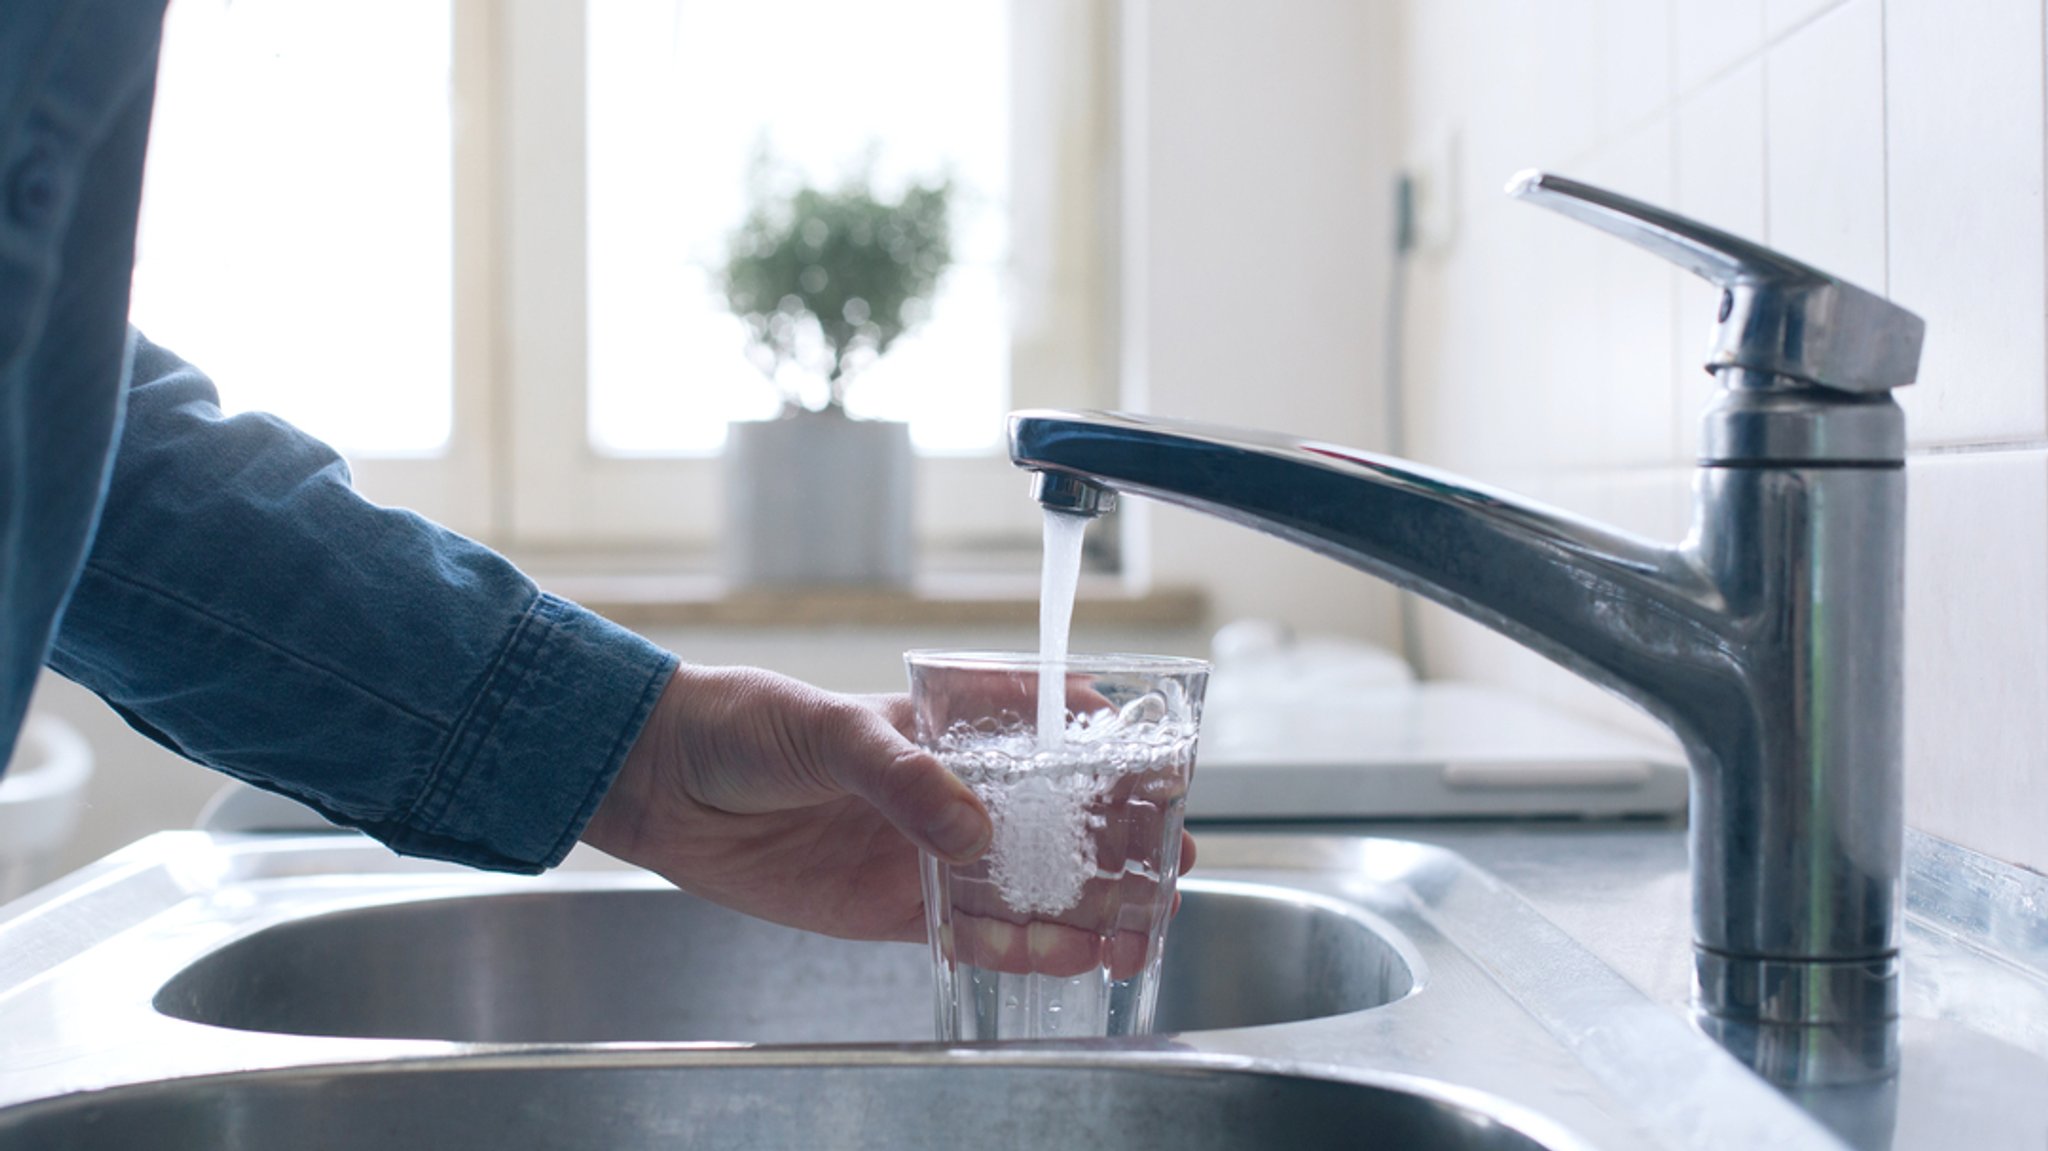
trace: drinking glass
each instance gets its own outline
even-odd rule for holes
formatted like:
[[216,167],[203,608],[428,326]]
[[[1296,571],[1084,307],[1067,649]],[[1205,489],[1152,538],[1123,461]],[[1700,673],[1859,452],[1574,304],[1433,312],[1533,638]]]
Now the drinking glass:
[[[1180,863],[1181,831],[1209,665],[1200,660],[1142,655],[1074,655],[1053,664],[1034,652],[914,651],[905,655],[916,716],[915,739],[976,793],[990,812],[995,834],[987,854],[967,867],[924,856],[923,884],[934,966],[938,1036],[946,1042],[1132,1035],[1151,1030],[1158,991],[1157,983]],[[1039,731],[1039,714],[1062,716],[1059,730]],[[1041,680],[1054,695],[1054,708],[1039,709]]]

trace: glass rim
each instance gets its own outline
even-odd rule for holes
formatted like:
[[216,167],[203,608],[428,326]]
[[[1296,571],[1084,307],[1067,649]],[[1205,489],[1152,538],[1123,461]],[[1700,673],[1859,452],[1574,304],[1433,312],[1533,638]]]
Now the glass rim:
[[[908,650],[903,654],[906,667],[1019,672],[1039,672],[1049,663],[1039,651],[933,648]],[[1213,669],[1210,661],[1195,657],[1126,653],[1084,653],[1071,653],[1059,664],[1069,673],[1096,674],[1131,673],[1158,674],[1207,674]]]

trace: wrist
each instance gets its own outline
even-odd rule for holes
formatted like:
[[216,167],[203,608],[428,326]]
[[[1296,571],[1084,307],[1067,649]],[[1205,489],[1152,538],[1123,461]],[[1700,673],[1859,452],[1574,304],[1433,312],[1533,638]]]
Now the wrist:
[[642,854],[650,836],[657,831],[655,793],[661,778],[660,764],[674,753],[677,736],[675,719],[682,693],[683,669],[679,667],[671,674],[630,748],[620,769],[581,835],[582,841],[616,857],[630,860]]

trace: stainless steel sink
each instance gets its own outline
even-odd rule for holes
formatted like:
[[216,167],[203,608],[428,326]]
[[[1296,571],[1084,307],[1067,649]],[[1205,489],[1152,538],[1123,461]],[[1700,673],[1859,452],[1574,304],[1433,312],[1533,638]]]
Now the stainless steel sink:
[[539,878],[495,876],[395,857],[361,837],[166,833],[0,912],[0,1149],[135,1147],[549,1147],[685,1145],[897,1147],[1135,1142],[1192,1148],[1250,1146],[1833,1148],[1840,1143],[1674,1012],[1636,989],[1493,878],[1447,849],[1380,838],[1208,834],[1169,941],[1159,1035],[1135,1039],[953,1047],[934,1045],[924,949],[827,940],[753,922],[680,895],[639,871],[563,869]]
[[1571,1145],[1543,1142],[1517,1127],[1516,1120],[1414,1085],[1329,1080],[1202,1068],[992,1064],[953,1066],[933,1060],[817,1065],[667,1065],[572,1057],[552,1060],[319,1069],[174,1081],[69,1097],[0,1114],[0,1145],[52,1151],[319,1148],[325,1151],[512,1151],[580,1147],[634,1149],[715,1146],[759,1148],[922,1149],[1161,1146],[1186,1151],[1244,1148],[1439,1148],[1463,1151],[1527,1151]]
[[[741,915],[672,890],[620,886],[616,877],[604,885],[417,900],[317,914],[264,927],[204,957],[175,976],[154,999],[157,1010],[176,1018],[237,1029],[313,1035],[433,1039],[480,1043],[548,1043],[725,1041],[776,1044],[915,1042],[932,1038],[934,1026],[929,951],[922,945],[857,943],[800,932]],[[1270,886],[1189,879],[1170,935],[1159,1012],[1161,1030],[1186,1031],[1287,1023],[1381,1006],[1409,994],[1416,980],[1400,949],[1357,909]]]

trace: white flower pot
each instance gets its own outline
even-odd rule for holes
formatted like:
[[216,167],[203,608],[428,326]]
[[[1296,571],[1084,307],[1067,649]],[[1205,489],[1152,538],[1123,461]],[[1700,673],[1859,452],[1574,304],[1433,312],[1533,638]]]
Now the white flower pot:
[[912,575],[913,458],[907,423],[860,420],[829,410],[731,424],[725,463],[726,501],[725,572],[734,587],[867,586],[908,586]]

